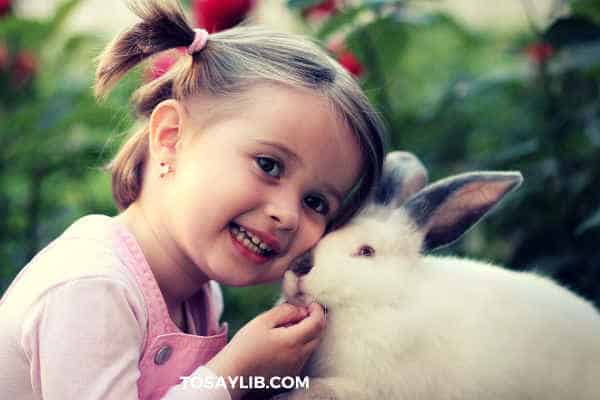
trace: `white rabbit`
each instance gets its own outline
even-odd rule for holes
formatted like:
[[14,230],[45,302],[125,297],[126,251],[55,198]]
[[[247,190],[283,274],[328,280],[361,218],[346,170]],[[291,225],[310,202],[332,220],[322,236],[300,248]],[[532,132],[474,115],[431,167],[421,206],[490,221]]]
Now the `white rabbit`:
[[306,364],[304,373],[310,377],[310,387],[278,395],[279,399],[497,400],[600,400],[600,315],[591,304],[546,278],[530,273],[512,271],[486,263],[462,258],[424,255],[428,251],[453,242],[485,215],[506,194],[520,185],[522,178],[519,172],[477,172],[452,176],[421,189],[426,184],[426,171],[415,158],[405,153],[394,153],[386,159],[382,186],[372,202],[347,225],[327,235],[284,276],[283,291],[287,302],[305,304],[316,301],[327,307],[327,325],[322,342]]

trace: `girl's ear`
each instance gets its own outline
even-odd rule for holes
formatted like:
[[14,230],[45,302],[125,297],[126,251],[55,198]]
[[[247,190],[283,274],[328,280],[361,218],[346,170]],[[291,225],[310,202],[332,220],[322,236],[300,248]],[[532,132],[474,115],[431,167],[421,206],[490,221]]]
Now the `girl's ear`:
[[157,160],[166,161],[172,161],[175,156],[177,145],[182,138],[183,130],[182,132],[184,113],[185,111],[181,103],[172,99],[160,102],[154,109],[150,117],[149,126],[149,150],[152,157]]

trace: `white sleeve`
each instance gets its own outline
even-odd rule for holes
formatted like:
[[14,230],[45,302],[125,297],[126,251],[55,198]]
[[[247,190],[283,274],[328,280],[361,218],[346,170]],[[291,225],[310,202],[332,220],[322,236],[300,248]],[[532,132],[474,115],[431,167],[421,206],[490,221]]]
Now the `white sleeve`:
[[34,303],[24,321],[21,333],[21,344],[30,363],[30,375],[32,387],[37,397],[46,400],[78,399],[95,400],[138,400],[137,381],[140,375],[138,364],[143,338],[143,332],[125,283],[105,277],[88,277],[67,282],[52,288]]
[[[30,376],[32,387],[37,398],[48,400],[80,399],[93,400],[138,400],[137,382],[140,376],[138,364],[143,343],[143,328],[137,314],[141,312],[140,308],[130,296],[129,289],[125,283],[105,277],[88,277],[67,282],[50,289],[32,306],[22,325],[21,336],[21,345],[30,363]],[[199,379],[216,381],[217,377],[209,368],[202,366],[193,371],[194,382],[183,382],[170,389],[163,399],[170,400],[231,400],[229,392],[225,387],[195,387],[189,383],[197,384]]]
[[224,309],[224,302],[223,297],[222,290],[219,284],[215,281],[211,279],[210,283],[211,292],[215,306],[215,316],[217,323],[221,319]]

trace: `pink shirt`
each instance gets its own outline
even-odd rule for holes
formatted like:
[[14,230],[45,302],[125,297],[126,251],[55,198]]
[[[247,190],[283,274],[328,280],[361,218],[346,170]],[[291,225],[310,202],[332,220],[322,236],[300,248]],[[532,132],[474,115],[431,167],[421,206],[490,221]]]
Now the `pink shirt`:
[[212,389],[186,386],[179,377],[193,375],[203,378],[216,376],[204,365],[226,345],[228,324],[218,325],[224,304],[219,286],[215,281],[208,282],[199,293],[185,302],[185,315],[191,334],[182,333],[171,319],[157,283],[133,235],[111,217],[92,215],[80,219],[37,255],[17,276],[0,301],[0,389],[2,398],[21,400],[39,399],[50,400],[86,399],[153,400],[217,399],[230,400],[229,392],[220,386]]

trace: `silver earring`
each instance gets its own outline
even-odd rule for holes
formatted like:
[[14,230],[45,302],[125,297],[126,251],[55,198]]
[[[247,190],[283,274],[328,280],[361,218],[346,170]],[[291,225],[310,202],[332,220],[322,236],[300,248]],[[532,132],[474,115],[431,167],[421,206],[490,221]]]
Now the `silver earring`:
[[166,175],[174,171],[173,170],[173,169],[169,163],[164,162],[160,162],[160,178],[162,178]]

